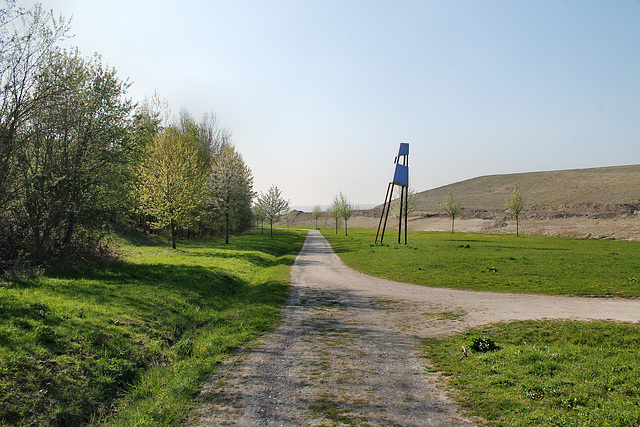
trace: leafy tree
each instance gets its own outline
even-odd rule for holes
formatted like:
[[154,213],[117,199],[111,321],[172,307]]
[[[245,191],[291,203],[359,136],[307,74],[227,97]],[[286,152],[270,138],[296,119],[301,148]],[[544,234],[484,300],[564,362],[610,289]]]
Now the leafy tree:
[[348,220],[353,214],[354,207],[348,200],[340,190],[338,197],[338,202],[340,215],[343,220],[344,218],[345,226],[345,235],[348,235]]
[[[0,177],[0,214],[4,213],[16,199],[18,189],[16,179],[19,162],[16,157],[25,146],[22,138],[26,132],[27,119],[31,113],[50,92],[55,87],[45,87],[42,81],[38,82],[38,77],[46,66],[49,56],[58,50],[57,43],[67,38],[70,23],[61,17],[57,19],[50,13],[46,14],[38,3],[29,11],[16,6],[15,1],[5,0],[0,12]],[[35,86],[40,82],[40,90],[34,94]]]
[[[23,160],[28,154],[29,145],[27,140],[30,132],[30,120],[33,110],[48,96],[53,87],[45,87],[38,78],[46,67],[49,56],[58,50],[57,44],[66,38],[69,30],[69,21],[44,12],[41,5],[37,5],[28,11],[15,5],[15,1],[5,0],[0,8],[0,272],[6,269],[8,265],[30,249],[26,244],[23,233],[24,222],[21,216],[24,200]],[[35,87],[39,82],[41,86],[36,93]]]
[[27,122],[29,131],[23,135],[23,150],[18,158],[20,206],[14,209],[14,215],[20,219],[20,235],[25,249],[40,263],[50,256],[72,256],[75,249],[86,250],[96,246],[102,236],[101,231],[109,219],[122,209],[126,179],[125,172],[130,153],[127,128],[132,105],[125,95],[129,84],[118,80],[115,70],[103,68],[99,57],[84,59],[77,50],[71,52],[51,53],[45,67],[37,78],[33,94],[40,102],[29,114]]
[[450,191],[442,203],[441,208],[450,216],[452,221],[451,232],[453,235],[454,231],[454,226],[455,218],[459,215],[461,211],[461,207],[460,200],[454,196]]
[[172,248],[176,249],[176,235],[178,227],[190,227],[197,218],[202,201],[205,196],[205,183],[207,176],[203,171],[199,163],[200,157],[198,149],[174,127],[168,127],[146,148],[144,159],[139,168],[138,173],[137,193],[141,210],[153,218],[152,227],[159,228],[169,226],[172,240]]
[[315,220],[315,226],[317,230],[318,228],[318,220],[319,218],[322,214],[322,210],[320,205],[316,205],[313,209],[312,214],[312,216]]
[[279,217],[288,211],[290,202],[282,197],[281,192],[277,187],[272,185],[269,189],[266,194],[261,192],[257,199],[257,204],[260,210],[264,213],[265,219],[269,220],[270,228],[270,234],[273,238],[273,222]]
[[285,221],[287,225],[287,229],[290,229],[290,225],[291,223],[294,219],[296,215],[294,211],[288,211],[284,216]]
[[[408,194],[407,210],[407,214],[411,214],[411,213],[416,211],[418,207],[418,197],[414,189],[409,189]],[[400,204],[401,198],[400,196],[395,196],[391,204],[391,209],[390,211],[393,218],[399,218],[400,216],[401,208]]]
[[250,168],[246,166],[240,154],[230,145],[225,145],[218,149],[218,153],[211,162],[211,173],[208,180],[209,198],[215,211],[222,216],[225,227],[225,242],[229,244],[229,235],[231,229],[239,230],[248,227],[251,220],[251,202],[253,198],[253,176]]
[[525,205],[525,199],[521,191],[520,191],[515,184],[510,197],[510,198],[506,200],[506,205],[508,210],[516,221],[516,235],[519,235],[519,217]]
[[261,222],[262,225],[261,230],[263,234],[264,232],[264,222],[267,218],[265,212],[260,204],[254,204],[252,208],[252,211],[255,218],[257,222]]
[[342,211],[340,201],[337,195],[336,194],[333,201],[328,210],[329,215],[334,219],[335,224],[336,234],[338,233],[338,229],[340,221],[342,217]]

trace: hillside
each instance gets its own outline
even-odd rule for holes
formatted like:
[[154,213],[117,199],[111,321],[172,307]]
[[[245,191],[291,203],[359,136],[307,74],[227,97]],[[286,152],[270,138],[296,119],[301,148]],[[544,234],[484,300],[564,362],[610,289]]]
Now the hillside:
[[418,209],[422,211],[439,211],[441,203],[449,191],[460,199],[463,208],[470,210],[505,210],[505,201],[516,184],[527,200],[527,210],[545,210],[578,211],[583,212],[591,210],[618,209],[615,205],[636,204],[640,201],[640,165],[610,167],[483,176],[425,191],[418,194]]
[[[640,239],[640,165],[623,166],[483,176],[418,193],[417,211],[409,217],[409,230],[447,231],[451,229],[451,221],[441,210],[440,205],[449,191],[461,200],[463,211],[455,223],[455,231],[491,233],[515,233],[515,223],[506,212],[505,202],[516,184],[526,198],[525,210],[521,216],[520,231],[525,234],[557,235],[586,238]],[[357,211],[349,221],[349,227],[378,227],[381,205],[371,210]],[[315,225],[310,213],[296,211],[292,226],[311,226]],[[318,222],[318,226],[332,226],[333,220],[325,213]],[[397,227],[396,220],[390,220],[388,226],[391,230]]]

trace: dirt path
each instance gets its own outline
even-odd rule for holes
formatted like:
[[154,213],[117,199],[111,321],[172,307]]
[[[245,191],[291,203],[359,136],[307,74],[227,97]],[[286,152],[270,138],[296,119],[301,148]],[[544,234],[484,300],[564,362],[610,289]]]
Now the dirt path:
[[404,284],[370,277],[346,268],[320,233],[312,230],[292,269],[292,291],[286,306],[282,325],[253,348],[230,361],[211,378],[204,387],[195,425],[285,426],[353,425],[466,426],[474,424],[462,416],[438,386],[438,375],[426,371],[425,361],[416,353],[422,338],[460,331],[472,326],[503,320],[552,318],[585,319],[606,319],[640,322],[640,301],[634,300],[557,297],[460,291]]

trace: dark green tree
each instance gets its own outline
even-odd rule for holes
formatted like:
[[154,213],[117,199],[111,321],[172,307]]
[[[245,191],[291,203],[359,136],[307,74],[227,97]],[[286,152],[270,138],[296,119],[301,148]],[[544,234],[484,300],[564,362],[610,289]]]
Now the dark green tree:
[[46,255],[70,253],[75,249],[98,244],[106,222],[122,208],[122,201],[126,192],[126,169],[131,154],[127,129],[132,106],[126,95],[129,84],[118,79],[115,70],[103,67],[99,57],[84,58],[75,50],[71,52],[51,53],[45,67],[37,78],[32,96],[40,101],[31,110],[22,134],[23,146],[19,158],[19,185],[22,205],[14,211],[23,220],[21,233],[25,244],[34,250],[36,260],[42,261]]

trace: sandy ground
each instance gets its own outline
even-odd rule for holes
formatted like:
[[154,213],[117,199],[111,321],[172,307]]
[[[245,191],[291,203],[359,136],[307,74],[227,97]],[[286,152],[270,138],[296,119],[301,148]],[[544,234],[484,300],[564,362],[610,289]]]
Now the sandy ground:
[[464,291],[417,286],[373,278],[347,268],[331,249],[328,243],[317,231],[312,230],[291,271],[292,291],[284,311],[284,319],[279,328],[230,360],[208,379],[199,399],[200,406],[193,419],[194,425],[291,426],[345,425],[460,426],[474,425],[445,394],[437,374],[428,371],[428,361],[417,353],[421,339],[461,331],[472,326],[505,320],[554,318],[571,319],[605,319],[640,322],[640,300],[606,299],[526,295]]
[[[583,216],[575,217],[544,219],[524,219],[520,221],[519,230],[521,234],[530,234],[584,238],[606,238],[626,240],[640,240],[640,217],[626,217],[599,219]],[[455,220],[454,228],[456,232],[503,233],[515,234],[515,221],[510,220],[498,227],[494,219],[464,218],[459,218]],[[451,231],[451,219],[445,216],[436,216],[427,218],[411,217],[408,224],[408,230],[435,231]],[[361,216],[352,218],[349,222],[349,227],[378,228],[379,218]],[[387,229],[397,229],[397,223],[389,221]]]

